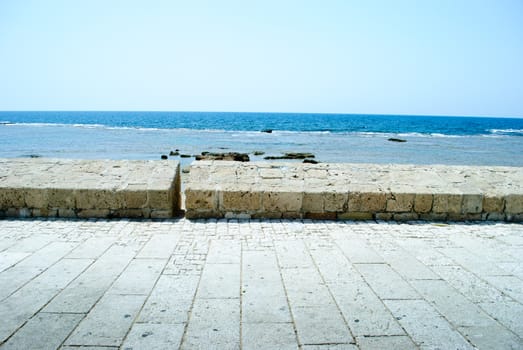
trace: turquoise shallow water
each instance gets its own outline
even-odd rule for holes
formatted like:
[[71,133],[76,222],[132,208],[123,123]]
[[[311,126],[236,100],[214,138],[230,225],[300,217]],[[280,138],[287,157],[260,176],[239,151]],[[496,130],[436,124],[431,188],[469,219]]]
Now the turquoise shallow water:
[[[35,155],[49,157],[127,159],[156,159],[172,150],[179,149],[180,153],[193,155],[206,151],[233,151],[251,153],[252,160],[264,160],[253,155],[253,151],[263,151],[267,155],[278,155],[284,152],[313,152],[317,160],[325,162],[355,162],[388,163],[496,165],[523,166],[523,119],[365,115],[245,113],[131,112],[0,112],[0,157],[14,157]],[[400,143],[387,141],[391,137],[404,139],[408,142]],[[191,162],[193,158],[181,159],[184,164]],[[269,128],[273,133],[260,132]]]

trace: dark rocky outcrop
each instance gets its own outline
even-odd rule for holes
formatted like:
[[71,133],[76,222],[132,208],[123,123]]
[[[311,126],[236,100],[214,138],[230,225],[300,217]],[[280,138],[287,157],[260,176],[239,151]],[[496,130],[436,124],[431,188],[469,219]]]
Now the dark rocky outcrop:
[[258,156],[264,155],[266,153],[262,151],[255,151],[254,150],[253,155]]
[[183,158],[190,158],[193,156],[186,154],[180,154],[180,157]]
[[396,138],[389,138],[388,141],[395,142],[407,142],[407,140]]
[[248,154],[244,153],[230,152],[224,153],[220,153],[202,152],[202,154],[200,155],[195,156],[196,160],[222,160],[235,161],[246,162],[250,161]]
[[274,131],[271,129],[264,129],[262,130],[261,131],[261,132],[266,133],[271,133]]
[[169,156],[177,156],[179,155],[179,151],[170,151]]
[[269,160],[288,159],[298,159],[315,158],[315,155],[311,153],[286,153],[282,156],[270,156],[264,157],[264,159]]
[[313,164],[317,164],[320,163],[316,160],[312,159],[305,159],[304,158],[303,163]]
[[161,155],[161,159],[163,160],[167,160],[168,158],[168,156],[166,155]]

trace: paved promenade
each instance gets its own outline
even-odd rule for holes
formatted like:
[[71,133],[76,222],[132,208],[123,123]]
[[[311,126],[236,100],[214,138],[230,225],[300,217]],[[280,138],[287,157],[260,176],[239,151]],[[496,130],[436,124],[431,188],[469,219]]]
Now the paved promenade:
[[395,223],[290,220],[258,221],[219,220],[191,221],[185,219],[161,221],[32,220],[0,220],[0,349],[7,349],[102,349],[419,349],[523,349],[523,225],[498,223],[469,224]]

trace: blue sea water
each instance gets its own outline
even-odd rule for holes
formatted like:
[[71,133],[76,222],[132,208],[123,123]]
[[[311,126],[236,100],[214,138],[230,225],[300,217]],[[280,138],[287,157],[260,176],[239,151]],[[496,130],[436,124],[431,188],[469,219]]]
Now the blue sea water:
[[[329,162],[403,163],[426,164],[499,165],[523,166],[523,119],[511,118],[457,117],[331,114],[252,113],[198,112],[0,112],[0,157],[42,156],[47,157],[120,159],[159,159],[161,154],[167,154],[171,150],[179,149],[180,153],[194,155],[206,151],[233,151],[251,153],[251,160],[263,160],[263,156],[252,156],[253,151],[263,151],[267,155],[279,155],[285,152],[313,152],[318,161]],[[393,137],[407,140],[403,143],[387,141]],[[182,163],[186,164],[194,159],[182,158]],[[260,132],[272,129],[272,133]]]

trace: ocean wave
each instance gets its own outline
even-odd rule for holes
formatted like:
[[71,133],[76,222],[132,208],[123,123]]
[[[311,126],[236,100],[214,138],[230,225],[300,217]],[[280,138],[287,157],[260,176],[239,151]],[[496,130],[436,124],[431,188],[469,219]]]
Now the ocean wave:
[[490,132],[492,134],[498,135],[517,136],[523,136],[523,129],[489,129],[488,132]]
[[345,137],[379,137],[388,138],[392,137],[411,138],[456,138],[479,137],[504,137],[523,136],[523,129],[488,129],[486,133],[480,134],[447,134],[439,132],[428,133],[420,132],[363,131],[321,130],[273,130],[269,133],[258,130],[239,130],[187,128],[167,128],[132,126],[120,126],[100,124],[70,123],[58,123],[12,122],[4,119],[0,124],[2,126],[44,127],[92,129],[123,131],[158,132],[172,132],[188,134],[193,133],[205,134],[206,133],[218,133],[230,135],[232,137],[282,137],[289,136],[306,135],[322,137],[322,136]]

